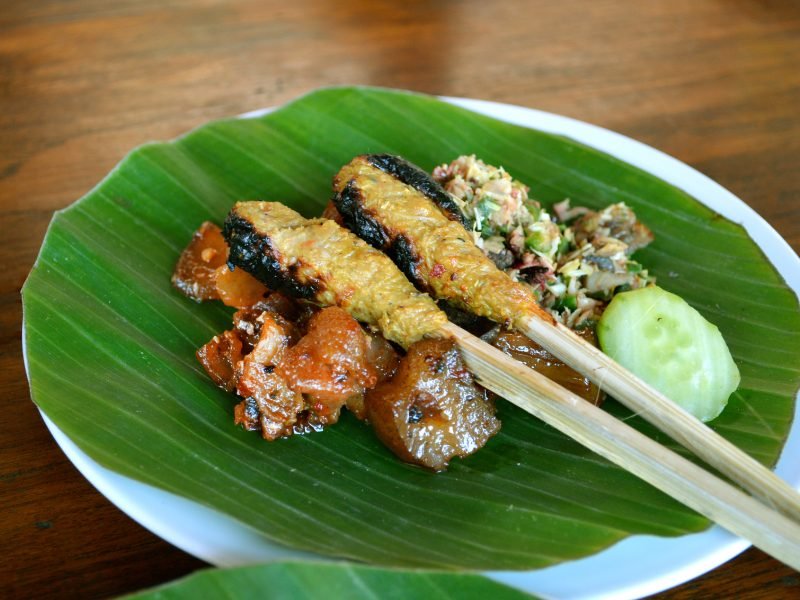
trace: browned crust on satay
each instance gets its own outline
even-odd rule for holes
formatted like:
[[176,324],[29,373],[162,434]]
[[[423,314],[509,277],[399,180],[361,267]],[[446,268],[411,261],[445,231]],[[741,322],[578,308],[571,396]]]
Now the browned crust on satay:
[[[516,282],[494,265],[473,242],[471,235],[447,207],[438,207],[433,180],[426,182],[419,175],[425,173],[402,159],[388,155],[362,155],[354,159],[334,177],[334,202],[346,226],[372,245],[386,252],[415,284],[435,297],[452,303],[458,307],[498,322],[514,325],[529,317],[538,317],[553,323],[552,317],[540,307],[530,289]],[[410,167],[415,169],[413,178],[402,175]]]
[[342,307],[359,321],[378,327],[385,337],[405,347],[421,339],[441,337],[440,329],[448,320],[427,294],[419,292],[384,254],[376,250],[349,231],[327,219],[307,219],[282,204],[270,202],[239,202],[233,207],[226,220],[223,233],[229,246],[229,263],[248,272],[271,288],[285,291],[294,296],[311,299],[321,304]]

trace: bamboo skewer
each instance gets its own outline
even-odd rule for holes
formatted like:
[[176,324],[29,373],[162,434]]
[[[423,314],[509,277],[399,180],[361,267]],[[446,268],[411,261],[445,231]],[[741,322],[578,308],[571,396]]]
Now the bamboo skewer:
[[593,451],[627,470],[733,533],[750,541],[756,546],[795,569],[800,569],[800,525],[765,506],[743,492],[709,473],[526,366],[516,361],[455,325],[448,323],[441,330],[457,341],[467,365],[482,385],[547,423]]
[[534,317],[519,320],[517,328],[548,351],[585,376],[626,406],[654,425],[767,504],[800,523],[800,494],[785,481],[656,390],[561,324],[554,325]]

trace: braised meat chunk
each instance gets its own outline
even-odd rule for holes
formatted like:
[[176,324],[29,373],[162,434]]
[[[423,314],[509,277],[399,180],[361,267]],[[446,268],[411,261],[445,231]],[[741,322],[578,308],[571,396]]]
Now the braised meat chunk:
[[[523,334],[512,330],[504,330],[498,326],[483,335],[482,339],[518,361],[526,365],[591,403],[599,406],[605,398],[605,393],[587,378],[579,373]],[[597,343],[593,330],[585,329],[575,332],[596,347]]]
[[220,300],[226,305],[238,308],[249,307],[265,297],[270,292],[265,286],[245,271],[227,266],[228,254],[228,247],[218,226],[210,222],[204,222],[194,235],[190,243],[181,254],[172,276],[172,285],[188,297],[196,301]]
[[350,396],[363,394],[364,390],[375,385],[377,378],[374,368],[367,361],[368,341],[360,325],[340,307],[329,307],[315,314],[309,322],[307,334],[288,350],[277,371],[289,384],[292,388],[308,396],[316,411],[322,413],[336,413]]
[[[375,385],[382,383],[394,376],[400,361],[400,356],[391,343],[378,334],[365,331],[367,342],[366,356],[367,364],[371,366],[376,376]],[[360,420],[364,420],[366,416],[364,393],[352,395],[346,399],[346,408]]]
[[181,254],[174,270],[171,281],[174,287],[190,298],[198,302],[206,300],[213,300],[219,298],[216,288],[216,270],[225,265],[228,254],[228,248],[219,227],[206,220],[194,234],[192,240]]
[[229,392],[233,391],[236,386],[236,375],[237,365],[243,358],[243,343],[235,331],[226,331],[216,336],[197,351],[196,356],[212,380],[219,386]]
[[466,369],[458,349],[452,340],[423,340],[412,345],[401,361],[395,376],[366,393],[365,404],[367,417],[381,441],[403,460],[438,471],[445,470],[453,457],[464,457],[478,450],[500,429],[500,422],[494,417],[494,404],[476,384],[470,372]]
[[269,294],[269,290],[260,282],[242,269],[232,269],[226,265],[217,269],[214,275],[214,283],[216,288],[217,296],[225,305],[237,308],[247,308],[262,300]]
[[240,363],[241,369],[236,392],[245,399],[236,406],[234,412],[234,422],[249,430],[261,430],[263,438],[270,441],[293,434],[297,423],[305,408],[303,396],[289,387],[284,379],[274,371],[274,367],[261,364],[251,360],[246,360]]

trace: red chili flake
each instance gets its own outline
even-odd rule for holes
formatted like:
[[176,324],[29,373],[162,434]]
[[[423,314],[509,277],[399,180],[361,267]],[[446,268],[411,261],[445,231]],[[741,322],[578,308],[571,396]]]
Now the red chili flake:
[[432,277],[438,277],[442,275],[445,271],[445,267],[442,265],[438,263],[436,263],[432,268],[430,273]]

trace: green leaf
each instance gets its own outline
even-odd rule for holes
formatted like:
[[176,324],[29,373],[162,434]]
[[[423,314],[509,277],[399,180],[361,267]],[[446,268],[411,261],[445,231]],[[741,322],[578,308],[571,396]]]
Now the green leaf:
[[[568,197],[577,205],[599,207],[622,200],[631,205],[656,234],[656,242],[636,256],[664,287],[684,297],[724,333],[743,376],[742,385],[713,427],[766,465],[775,462],[789,429],[800,372],[800,320],[796,298],[741,227],[719,217],[676,188],[618,160],[564,138],[502,123],[424,96],[365,88],[320,90],[262,118],[211,123],[175,141],[135,149],[93,192],[54,218],[35,267],[24,289],[25,329],[32,394],[40,408],[95,461],[118,472],[191,499],[232,516],[287,546],[384,565],[474,569],[518,569],[539,567],[592,554],[632,534],[678,535],[705,529],[708,521],[505,402],[499,405],[503,431],[475,456],[453,463],[448,473],[435,475],[401,463],[377,441],[369,427],[348,416],[325,432],[269,443],[232,425],[233,398],[214,387],[193,356],[196,349],[230,324],[230,312],[215,304],[196,305],[170,288],[169,278],[177,257],[203,219],[220,222],[234,201],[241,199],[282,200],[307,215],[318,214],[329,197],[332,175],[357,153],[397,152],[427,169],[464,153],[475,153],[532,186],[532,195],[547,204]],[[662,441],[668,440],[612,402],[607,409]]]
[[477,600],[516,600],[531,599],[531,596],[482,576],[420,570],[392,570],[353,565],[345,563],[280,562],[258,566],[229,569],[214,569],[201,571],[180,580],[126,597],[130,600],[170,600],[214,598],[225,598],[271,600],[285,599],[290,600],[327,600],[331,598],[403,600],[416,600],[422,598]]

